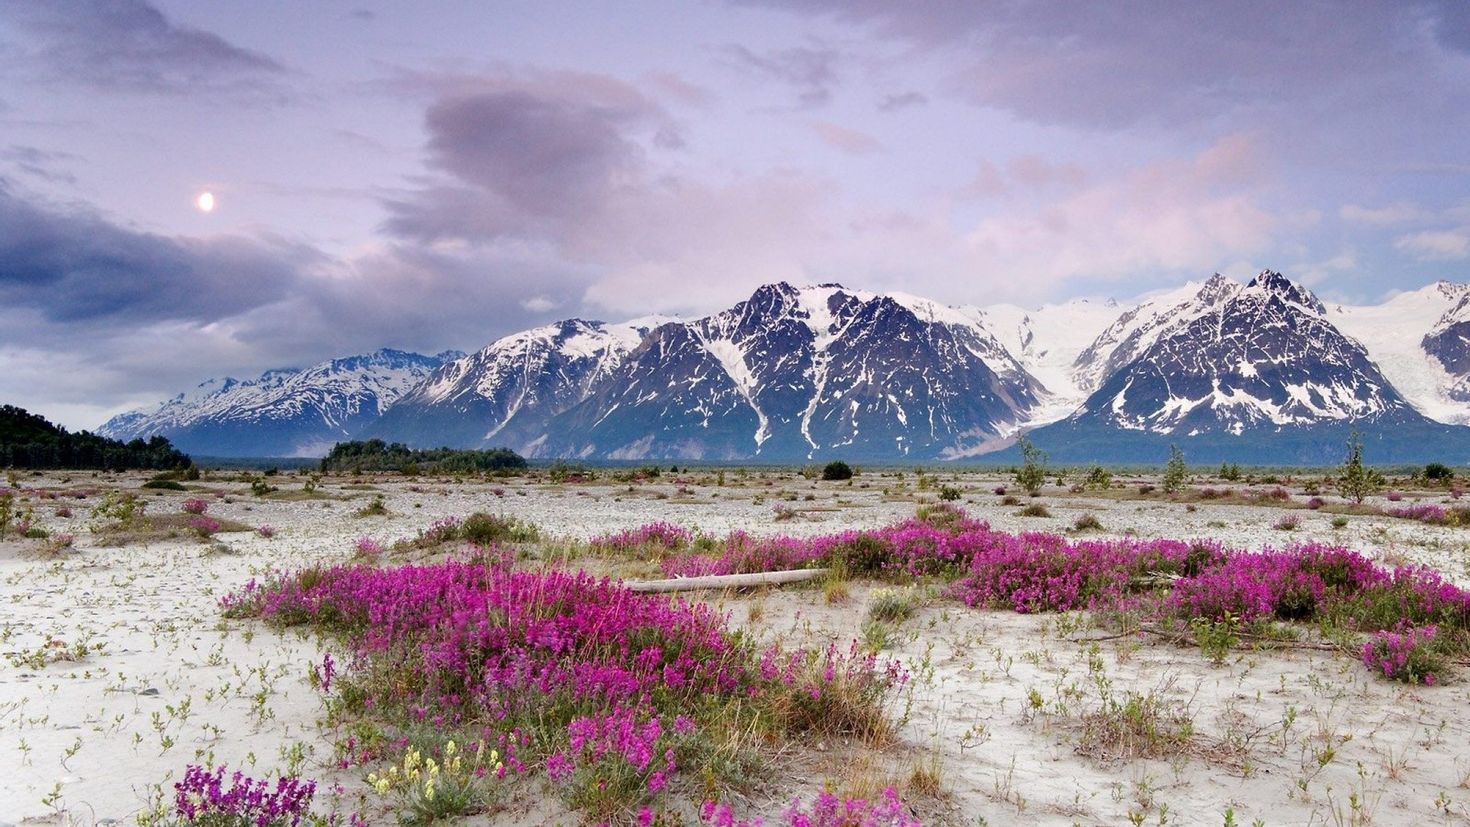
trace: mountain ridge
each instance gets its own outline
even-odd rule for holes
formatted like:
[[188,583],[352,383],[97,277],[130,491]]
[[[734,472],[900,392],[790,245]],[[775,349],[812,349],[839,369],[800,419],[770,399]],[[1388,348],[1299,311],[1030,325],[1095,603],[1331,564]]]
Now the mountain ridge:
[[[1125,304],[1078,299],[1033,310],[1008,305],[952,306],[910,294],[849,289],[834,281],[816,285],[766,284],[729,308],[694,319],[647,317],[622,323],[569,319],[501,337],[475,353],[442,360],[359,424],[350,436],[400,441],[418,447],[510,447],[532,457],[601,460],[809,461],[838,455],[867,461],[956,460],[993,456],[1023,430],[1050,441],[1065,433],[1072,445],[1105,445],[1122,460],[1157,448],[1155,437],[1250,452],[1249,439],[1289,439],[1302,456],[1320,453],[1309,432],[1335,437],[1336,425],[1433,432],[1436,443],[1454,451],[1469,445],[1470,363],[1470,286],[1442,282],[1368,306],[1326,306],[1309,288],[1268,269],[1244,284],[1219,274]],[[250,389],[303,385],[302,371],[281,370],[244,384],[227,377],[166,403],[181,407]],[[140,414],[130,412],[108,423],[119,431],[139,428]]]

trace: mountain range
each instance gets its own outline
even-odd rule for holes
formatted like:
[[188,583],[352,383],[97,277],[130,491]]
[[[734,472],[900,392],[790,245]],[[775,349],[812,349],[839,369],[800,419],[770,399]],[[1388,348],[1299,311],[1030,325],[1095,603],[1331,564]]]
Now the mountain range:
[[509,447],[529,457],[622,460],[801,462],[838,457],[871,462],[1008,458],[1021,431],[1060,462],[1157,462],[1177,443],[1192,461],[1327,464],[1341,461],[1350,432],[1361,433],[1371,461],[1470,461],[1470,285],[1440,282],[1372,306],[1326,306],[1305,286],[1269,270],[1244,284],[1220,275],[1126,305],[1080,299],[1030,310],[1008,305],[952,307],[913,295],[848,289],[840,285],[765,284],[736,306],[693,320],[653,316],[618,324],[570,319],[501,338],[476,353],[429,356],[386,350],[291,371],[271,371],[253,381],[213,380],[150,411],[115,416],[98,433],[122,439],[162,434],[185,450],[206,455],[313,456],[341,439],[375,437],[419,447]]

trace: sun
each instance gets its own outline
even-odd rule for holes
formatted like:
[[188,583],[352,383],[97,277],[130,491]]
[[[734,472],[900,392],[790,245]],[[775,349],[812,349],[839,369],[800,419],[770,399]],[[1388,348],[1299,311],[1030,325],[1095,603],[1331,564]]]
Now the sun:
[[195,205],[201,212],[208,213],[212,212],[215,208],[216,204],[215,197],[213,193],[206,191],[199,194],[195,200]]

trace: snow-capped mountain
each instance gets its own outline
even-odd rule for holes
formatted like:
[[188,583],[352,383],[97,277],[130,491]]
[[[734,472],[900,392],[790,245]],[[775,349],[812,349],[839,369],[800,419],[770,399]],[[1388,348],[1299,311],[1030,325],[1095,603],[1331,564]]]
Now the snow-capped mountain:
[[1360,342],[1342,333],[1331,321],[1327,310],[1310,290],[1268,270],[1244,286],[1219,276],[1207,281],[1189,300],[1177,301],[1178,295],[1123,315],[1089,350],[1086,368],[1103,363],[1101,384],[1076,413],[1060,424],[1035,432],[1038,445],[1056,444],[1066,456],[1084,444],[1100,459],[1118,459],[1131,454],[1130,444],[1156,445],[1160,439],[1130,440],[1130,432],[1167,438],[1186,448],[1192,442],[1212,452],[1234,440],[1236,454],[1261,453],[1264,460],[1280,449],[1275,435],[1288,435],[1295,454],[1277,461],[1318,461],[1341,452],[1344,427],[1368,432],[1392,431],[1398,436],[1426,428],[1443,429],[1416,409],[1392,386]]
[[253,380],[212,379],[167,401],[151,412],[133,411],[114,417],[98,429],[99,434],[122,440],[163,435],[185,452],[217,456],[320,456],[334,444],[360,432],[408,390],[417,385],[446,360],[461,355],[453,352],[430,356],[383,348],[373,353],[331,360],[302,369],[274,369]]
[[611,374],[652,329],[667,320],[662,317],[650,317],[615,325],[575,319],[554,323],[501,338],[474,354],[445,362],[362,433],[363,437],[377,437],[421,447],[483,447],[508,445],[522,447],[541,434],[548,419],[585,399],[594,385]]
[[690,321],[655,316],[618,324],[572,319],[506,336],[470,356],[421,357],[389,351],[298,371],[272,371],[251,382],[215,379],[151,412],[114,417],[101,432],[123,438],[163,433],[188,450],[206,454],[317,454],[340,439],[376,437],[423,447],[509,447],[533,457],[621,460],[665,459],[794,462],[832,456],[880,462],[985,457],[1024,430],[1060,461],[1158,462],[1175,442],[1195,461],[1337,462],[1348,433],[1360,431],[1377,461],[1470,461],[1470,388],[1470,286],[1442,282],[1369,307],[1324,306],[1309,289],[1268,270],[1246,284],[1218,275],[1124,305],[1080,299],[1029,310],[1008,305],[952,307],[913,295],[852,290],[836,285],[767,284],[733,307]]
[[850,291],[834,283],[802,288],[781,283],[764,286],[733,308],[698,320],[658,327],[617,369],[595,385],[586,400],[548,423],[543,437],[524,447],[534,455],[616,459],[666,458],[795,461],[836,453],[857,457],[952,457],[974,454],[1005,439],[1036,404],[1041,387],[973,315],[915,297]]

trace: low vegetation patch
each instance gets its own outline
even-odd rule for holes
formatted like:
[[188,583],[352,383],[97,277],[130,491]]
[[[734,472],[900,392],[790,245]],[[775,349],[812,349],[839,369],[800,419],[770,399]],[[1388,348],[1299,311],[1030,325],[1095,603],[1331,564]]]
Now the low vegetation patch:
[[544,778],[572,806],[596,822],[660,817],[673,790],[683,795],[736,783],[762,761],[761,743],[778,744],[809,736],[849,735],[880,743],[889,736],[888,689],[906,678],[899,667],[853,649],[789,650],[776,646],[761,649],[706,605],[632,592],[620,584],[579,572],[513,570],[507,555],[484,553],[466,561],[385,569],[368,566],[316,568],[249,585],[223,602],[226,615],[258,617],[279,626],[304,625],[340,639],[353,655],[348,672],[326,662],[319,675],[334,722],[368,722],[380,735],[344,745],[345,761],[374,766],[375,782],[389,795],[393,766],[407,773],[416,760],[399,744],[431,723],[434,737],[419,737],[417,761],[443,768],[456,755],[496,754],[495,767],[464,798],[484,808],[527,779]]

